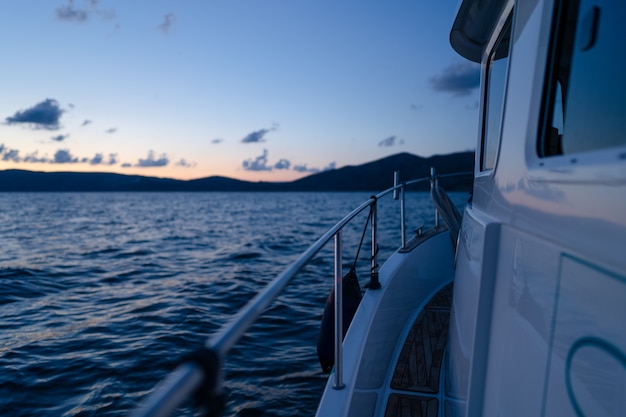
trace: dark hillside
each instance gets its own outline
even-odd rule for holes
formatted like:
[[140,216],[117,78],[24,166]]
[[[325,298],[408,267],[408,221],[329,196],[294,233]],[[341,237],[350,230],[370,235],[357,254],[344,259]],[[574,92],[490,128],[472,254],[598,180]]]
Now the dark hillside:
[[[186,181],[162,178],[106,173],[55,172],[50,173],[19,170],[10,170],[0,171],[0,192],[14,191],[33,192],[133,191],[380,191],[393,185],[393,172],[399,169],[401,181],[428,176],[433,166],[438,174],[457,172],[469,172],[473,170],[474,156],[472,152],[464,152],[425,158],[406,153],[398,154],[358,166],[349,166],[316,174],[291,182],[250,182],[216,176]],[[467,190],[471,188],[472,179],[471,175],[452,180],[442,180],[442,185],[449,190]],[[427,189],[427,184],[423,185],[419,189]]]

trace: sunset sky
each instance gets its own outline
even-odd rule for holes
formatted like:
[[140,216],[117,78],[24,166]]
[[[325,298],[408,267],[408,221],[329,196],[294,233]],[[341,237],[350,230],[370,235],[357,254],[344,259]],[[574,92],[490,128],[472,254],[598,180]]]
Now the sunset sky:
[[98,171],[188,179],[218,175],[247,180],[280,181],[296,179],[321,170],[360,164],[403,151],[423,156],[474,149],[477,128],[479,67],[456,55],[449,44],[449,32],[458,4],[457,0],[428,1],[422,0],[333,1],[283,0],[22,0],[3,3],[0,24],[2,63],[0,67],[0,170],[15,168],[39,171]]

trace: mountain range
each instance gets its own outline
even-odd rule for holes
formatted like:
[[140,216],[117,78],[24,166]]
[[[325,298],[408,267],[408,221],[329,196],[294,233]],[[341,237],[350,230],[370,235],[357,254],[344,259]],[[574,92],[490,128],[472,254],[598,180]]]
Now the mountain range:
[[[126,191],[379,191],[393,186],[393,171],[399,171],[401,181],[429,176],[431,167],[435,168],[437,174],[461,172],[473,172],[474,160],[474,152],[462,152],[443,155],[437,155],[426,158],[407,153],[401,153],[357,166],[348,166],[311,175],[301,179],[289,182],[251,182],[216,176],[190,180],[182,180],[110,173],[56,172],[37,172],[22,170],[8,170],[0,171],[0,192],[103,192]],[[471,190],[472,175],[465,175],[452,179],[441,179],[441,185],[448,190]],[[413,189],[427,190],[428,182],[411,187]]]

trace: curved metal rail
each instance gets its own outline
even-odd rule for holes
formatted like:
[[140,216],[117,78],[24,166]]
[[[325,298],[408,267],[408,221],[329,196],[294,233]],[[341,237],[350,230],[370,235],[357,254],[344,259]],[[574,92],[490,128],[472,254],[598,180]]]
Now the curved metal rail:
[[343,388],[342,373],[342,307],[341,234],[343,228],[360,213],[369,207],[372,212],[371,234],[372,252],[370,283],[366,286],[373,290],[381,287],[378,281],[377,246],[377,229],[376,208],[377,200],[393,192],[393,199],[401,199],[401,221],[402,247],[405,248],[405,216],[404,195],[406,186],[431,181],[431,194],[438,178],[474,174],[470,172],[451,174],[436,177],[433,168],[430,176],[400,183],[398,172],[394,176],[394,186],[368,199],[343,218],[314,243],[294,262],[254,297],[227,323],[214,335],[207,340],[203,348],[193,354],[160,382],[152,393],[131,413],[131,417],[165,417],[170,415],[185,401],[201,390],[208,403],[202,404],[209,409],[211,415],[219,414],[219,402],[222,397],[220,364],[221,360],[241,337],[282,291],[298,272],[302,270],[332,238],[335,242],[335,357],[336,359],[334,388],[339,389]]

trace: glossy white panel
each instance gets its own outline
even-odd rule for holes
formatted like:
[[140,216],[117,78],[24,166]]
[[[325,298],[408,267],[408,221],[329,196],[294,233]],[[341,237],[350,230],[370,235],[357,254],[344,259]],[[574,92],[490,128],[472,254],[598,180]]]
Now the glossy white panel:
[[587,262],[564,255],[562,260],[557,304],[553,328],[551,360],[547,379],[545,416],[563,415],[602,416],[626,416],[626,325],[624,321],[626,314],[626,276],[609,271]]
[[494,292],[493,311],[488,353],[484,408],[479,415],[486,416],[540,416],[544,381],[548,359],[551,320],[555,298],[560,252],[553,244],[503,225],[500,240],[497,274]]
[[[476,397],[482,399],[482,392],[489,331],[492,311],[491,304],[493,297],[493,281],[497,259],[493,255],[497,253],[499,236],[499,225],[469,208],[465,212],[458,250],[453,299],[450,322],[450,330],[448,342],[448,359],[446,379],[446,396],[463,401]],[[473,413],[470,402],[469,412]],[[480,380],[479,384],[473,383]]]

